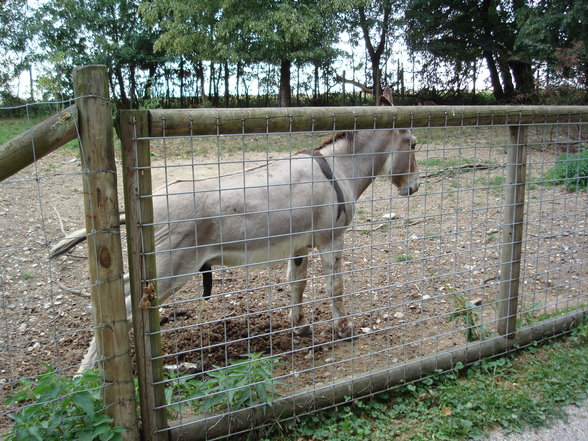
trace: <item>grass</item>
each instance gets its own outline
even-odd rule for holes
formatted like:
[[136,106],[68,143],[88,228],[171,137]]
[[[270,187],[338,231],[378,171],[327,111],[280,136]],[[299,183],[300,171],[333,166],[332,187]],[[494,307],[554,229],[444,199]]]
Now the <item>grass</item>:
[[327,134],[292,133],[294,134],[270,135],[244,135],[196,138],[190,139],[176,139],[152,141],[151,147],[155,157],[161,157],[165,156],[178,158],[201,157],[252,153],[279,152],[294,153],[299,151],[316,147],[327,138]]
[[[37,124],[43,121],[48,116],[34,116],[28,120],[24,118],[0,118],[0,145],[12,139],[25,132]],[[63,149],[73,150],[78,151],[78,140],[73,140],[61,147]]]
[[396,256],[396,261],[399,262],[407,262],[413,260],[413,256],[412,256],[409,254],[401,254]]
[[474,159],[470,158],[463,157],[453,158],[443,158],[434,157],[430,158],[419,160],[419,165],[426,167],[433,167],[446,168],[463,166],[468,165],[475,163],[490,164],[490,161],[478,161]]
[[336,441],[391,440],[396,439],[406,441],[480,439],[492,428],[501,427],[507,432],[518,432],[528,427],[539,427],[565,415],[564,406],[583,403],[588,393],[588,323],[586,319],[569,337],[550,341],[542,345],[532,345],[527,349],[516,354],[495,359],[486,359],[466,369],[459,365],[455,369],[365,400],[341,405],[331,410],[308,416],[266,432],[263,439],[271,441],[322,440]]
[[45,118],[39,117],[35,117],[28,121],[22,118],[6,118],[0,119],[0,144],[1,144],[15,137],[42,121]]

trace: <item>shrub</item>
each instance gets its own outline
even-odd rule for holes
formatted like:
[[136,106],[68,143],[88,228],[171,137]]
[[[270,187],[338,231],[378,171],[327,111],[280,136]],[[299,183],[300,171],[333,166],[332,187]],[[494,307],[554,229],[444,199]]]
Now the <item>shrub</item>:
[[22,380],[12,395],[4,404],[21,406],[17,413],[9,416],[14,420],[13,429],[4,439],[14,441],[48,441],[69,440],[90,441],[94,440],[107,441],[120,440],[122,428],[112,426],[112,420],[103,412],[104,408],[101,398],[102,379],[97,370],[89,370],[78,376],[72,378],[61,376],[52,368],[47,366],[46,372],[34,380]]
[[[200,381],[192,377],[182,377],[178,374],[171,373],[169,385],[166,389],[166,398],[171,410],[182,413],[186,411],[185,402],[191,402],[191,406],[197,412],[203,412],[228,408],[236,409],[260,403],[272,404],[276,394],[276,385],[282,383],[273,379],[273,369],[278,363],[276,357],[263,358],[263,354],[256,353],[243,355],[244,360],[231,361],[227,367],[214,366],[216,371],[209,373],[210,377],[207,381]],[[180,403],[172,404],[174,397],[180,399]]]
[[560,184],[565,186],[567,190],[572,191],[586,190],[588,183],[588,148],[575,154],[569,153],[563,154],[558,157],[554,168],[549,171],[546,177],[555,184]]

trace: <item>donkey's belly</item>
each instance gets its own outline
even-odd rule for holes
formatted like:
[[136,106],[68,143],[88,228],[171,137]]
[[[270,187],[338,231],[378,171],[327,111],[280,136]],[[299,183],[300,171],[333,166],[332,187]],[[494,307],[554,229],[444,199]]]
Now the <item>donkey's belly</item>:
[[262,239],[246,240],[230,243],[226,243],[221,246],[215,246],[206,252],[211,255],[206,261],[214,265],[234,266],[245,265],[276,263],[280,263],[299,253],[303,252],[313,246],[312,233],[308,232],[282,237],[273,237]]

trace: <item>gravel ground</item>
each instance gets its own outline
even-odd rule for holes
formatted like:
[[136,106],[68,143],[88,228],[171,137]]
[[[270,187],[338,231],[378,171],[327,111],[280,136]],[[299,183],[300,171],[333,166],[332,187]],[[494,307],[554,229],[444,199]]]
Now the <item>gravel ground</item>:
[[526,431],[522,433],[516,433],[504,434],[501,429],[494,432],[484,441],[588,441],[588,401],[586,401],[582,407],[576,406],[568,406],[566,410],[568,417],[564,419],[558,420],[549,426],[538,430],[532,429]]

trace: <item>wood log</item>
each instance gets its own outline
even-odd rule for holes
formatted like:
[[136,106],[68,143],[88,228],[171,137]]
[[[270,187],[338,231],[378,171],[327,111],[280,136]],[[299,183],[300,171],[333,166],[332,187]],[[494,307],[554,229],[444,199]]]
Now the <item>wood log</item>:
[[8,178],[37,160],[69,142],[77,138],[78,110],[75,104],[52,116],[16,137],[0,146],[0,181]]
[[578,122],[588,120],[588,109],[584,106],[415,106],[409,107],[368,106],[364,107],[278,108],[160,110],[150,110],[150,137],[256,133],[284,133],[310,131],[320,131],[389,128],[443,127],[517,125]]
[[98,356],[105,383],[103,395],[107,413],[113,420],[113,424],[125,428],[121,435],[124,441],[136,441],[139,435],[136,414],[135,394],[130,359],[129,328],[127,320],[123,282],[124,275],[120,232],[116,166],[114,152],[112,126],[108,97],[109,90],[106,66],[86,66],[76,68],[73,73],[74,91],[78,107],[83,173],[84,202],[86,217],[86,229],[88,233],[88,262],[90,275],[92,307],[95,319]]

